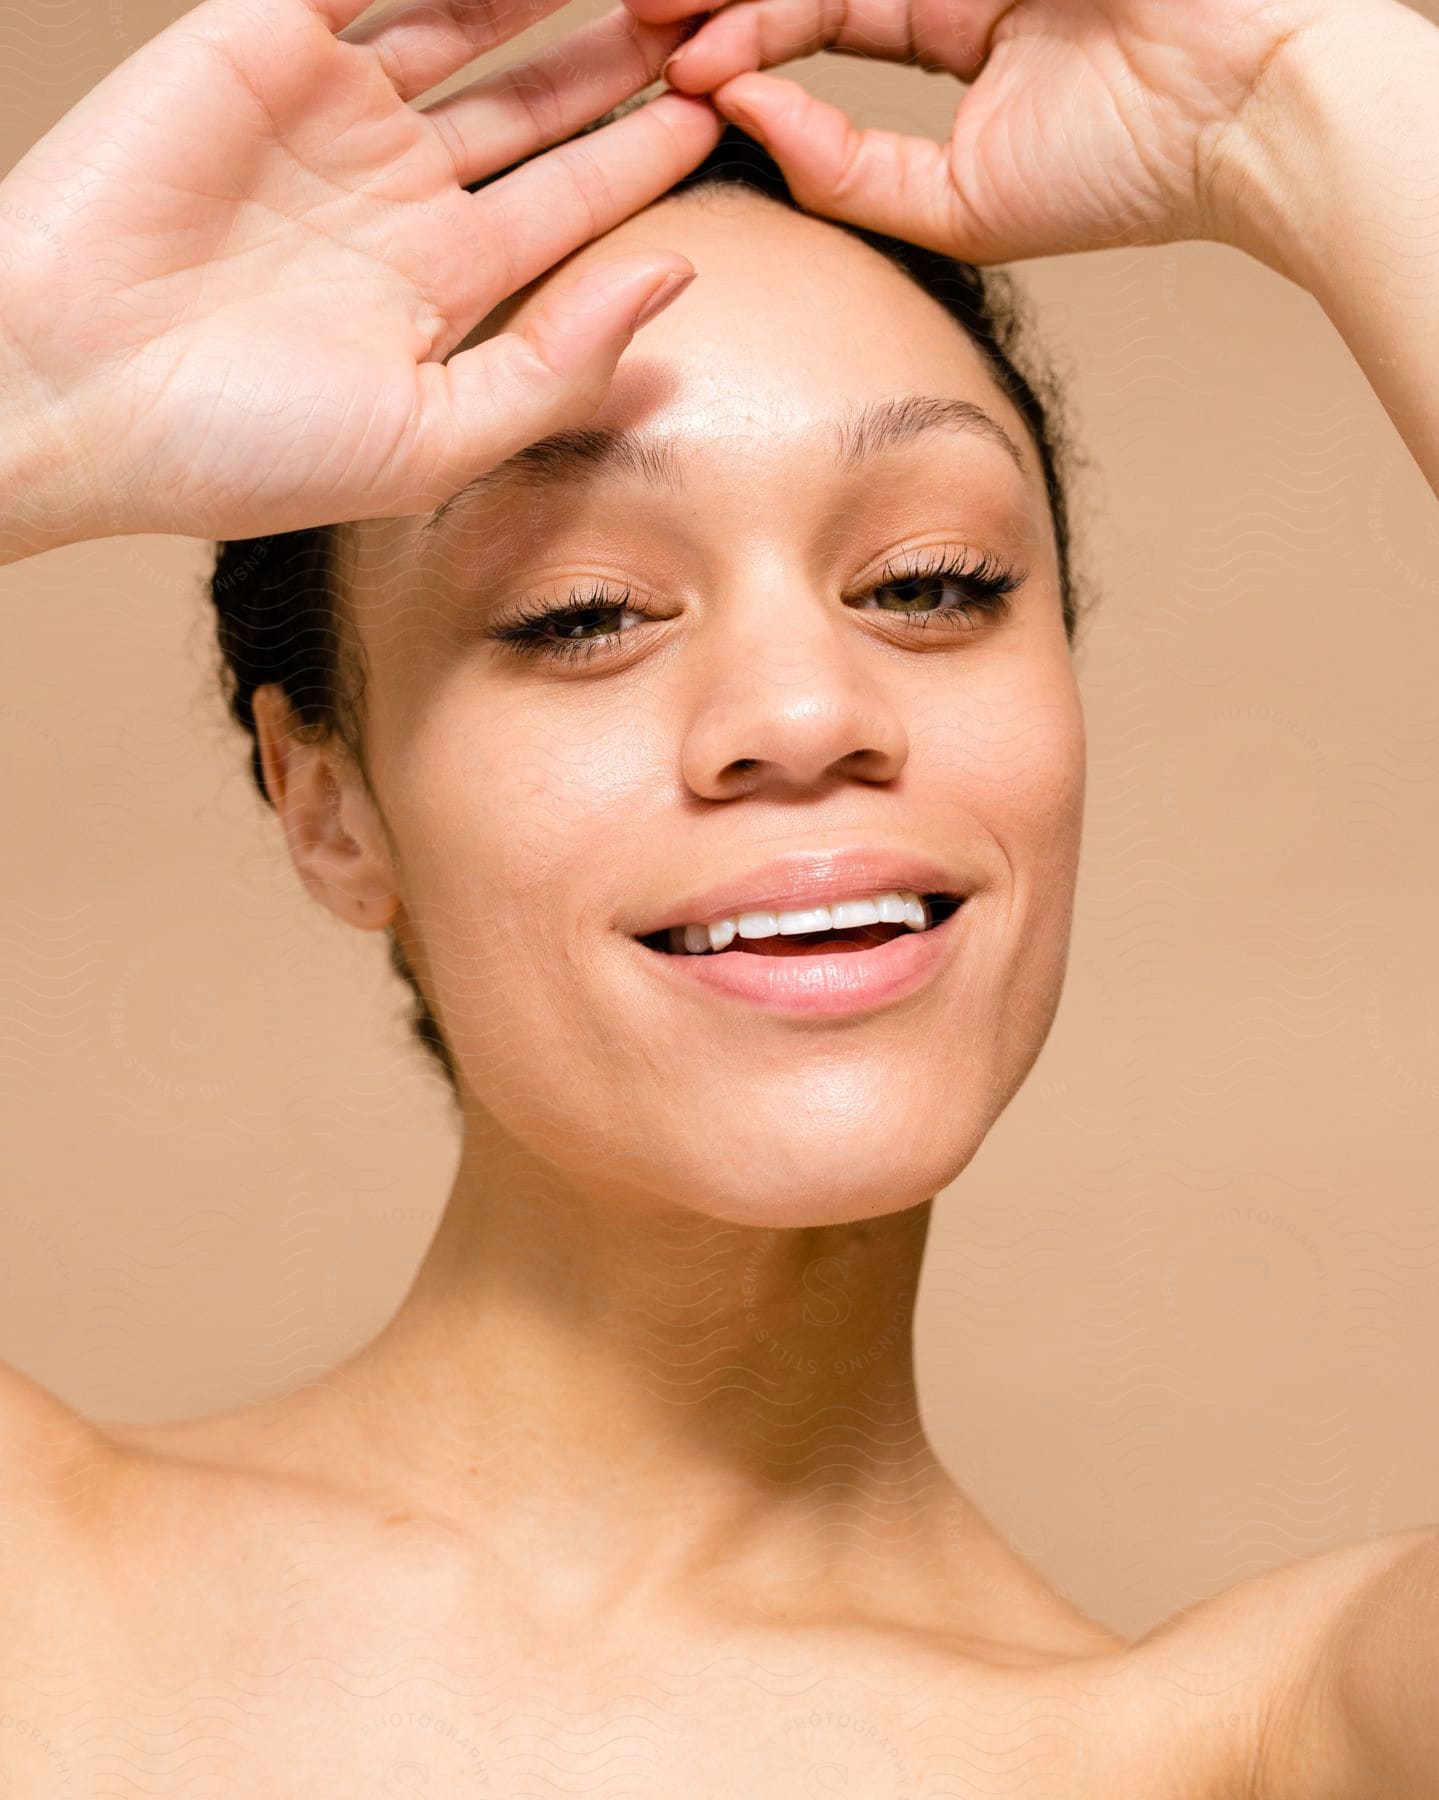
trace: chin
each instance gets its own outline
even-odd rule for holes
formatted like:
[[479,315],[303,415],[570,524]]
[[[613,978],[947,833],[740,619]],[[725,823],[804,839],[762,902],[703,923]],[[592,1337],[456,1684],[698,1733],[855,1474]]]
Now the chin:
[[[834,1138],[810,1146],[812,1154],[805,1156],[806,1138],[792,1132],[781,1156],[761,1160],[728,1152],[721,1142],[710,1140],[714,1159],[685,1203],[687,1210],[740,1226],[773,1229],[798,1229],[842,1225],[905,1211],[928,1202],[967,1167],[983,1135],[961,1145],[930,1145],[931,1155],[900,1159],[894,1150],[901,1137],[892,1132],[851,1145]],[[731,1179],[716,1184],[715,1175],[721,1170]]]

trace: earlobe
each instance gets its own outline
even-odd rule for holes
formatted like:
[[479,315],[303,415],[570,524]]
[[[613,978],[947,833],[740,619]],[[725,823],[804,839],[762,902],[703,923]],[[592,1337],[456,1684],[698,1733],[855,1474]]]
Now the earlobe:
[[265,786],[283,826],[292,863],[306,890],[332,913],[363,930],[380,930],[391,924],[399,905],[386,837],[375,808],[336,740],[306,743],[297,732],[288,699],[276,687],[257,690],[253,702]]

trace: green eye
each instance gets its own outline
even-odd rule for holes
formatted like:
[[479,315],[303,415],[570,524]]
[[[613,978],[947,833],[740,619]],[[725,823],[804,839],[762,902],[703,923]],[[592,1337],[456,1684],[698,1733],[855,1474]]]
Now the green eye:
[[[929,564],[886,567],[879,582],[867,589],[862,597],[896,596],[901,604],[860,610],[878,610],[927,629],[932,618],[964,620],[964,629],[974,629],[980,616],[1001,616],[1009,611],[1009,595],[1022,584],[1025,575],[987,555],[973,563],[948,552]],[[600,583],[586,590],[573,590],[564,604],[527,611],[491,632],[491,637],[520,657],[583,660],[617,649],[630,631],[617,629],[618,620],[626,613],[643,622],[653,616],[630,607],[632,588],[613,590]],[[916,608],[905,603],[916,597],[913,590],[935,590],[947,586],[962,595],[957,605]]]
[[962,560],[946,556],[931,566],[904,570],[887,569],[880,584],[871,590],[874,595],[898,597],[902,602],[916,599],[916,590],[935,592],[948,587],[963,596],[957,606],[945,607],[941,604],[926,608],[880,606],[877,610],[896,611],[902,616],[914,617],[921,626],[937,613],[956,613],[969,617],[1003,614],[1009,608],[1009,595],[1023,580],[1014,570],[985,557],[972,567]]

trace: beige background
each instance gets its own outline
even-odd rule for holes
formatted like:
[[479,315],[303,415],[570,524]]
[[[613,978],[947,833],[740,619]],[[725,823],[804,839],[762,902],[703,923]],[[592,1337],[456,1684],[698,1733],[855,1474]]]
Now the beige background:
[[[1341,341],[1310,297],[1232,250],[1187,245],[1021,265],[1049,351],[1070,374],[1076,422],[1097,471],[1079,495],[1083,559],[1104,593],[1079,659],[1091,741],[1090,800],[1071,969],[1055,1030],[1026,1086],[938,1209],[919,1325],[922,1391],[935,1438],[957,1474],[1022,1550],[1079,1603],[1130,1634],[1240,1577],[1325,1546],[1439,1518],[1439,1204],[1439,942],[1433,929],[1439,778],[1439,508]],[[442,1093],[402,1027],[407,997],[385,968],[382,940],[350,933],[302,895],[215,684],[205,543],[149,536],[78,546],[0,572],[0,747],[6,875],[0,909],[0,1355],[98,1417],[177,1417],[267,1395],[331,1365],[389,1316],[437,1221],[456,1150]],[[105,72],[185,9],[159,0],[63,0],[11,10],[0,82],[0,160],[6,168]],[[915,70],[819,56],[788,70],[865,122],[945,136],[958,86]],[[469,70],[511,60],[601,9],[573,6]]]

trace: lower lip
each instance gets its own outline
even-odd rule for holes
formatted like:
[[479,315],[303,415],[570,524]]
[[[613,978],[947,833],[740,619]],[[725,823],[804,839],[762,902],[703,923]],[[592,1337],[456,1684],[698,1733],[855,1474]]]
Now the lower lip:
[[909,931],[869,950],[782,956],[730,951],[703,955],[668,954],[637,943],[640,953],[652,963],[664,965],[672,979],[775,1012],[810,1017],[833,1017],[869,1012],[895,1002],[920,989],[939,969],[959,936],[970,902],[964,901],[948,918],[924,931]]

